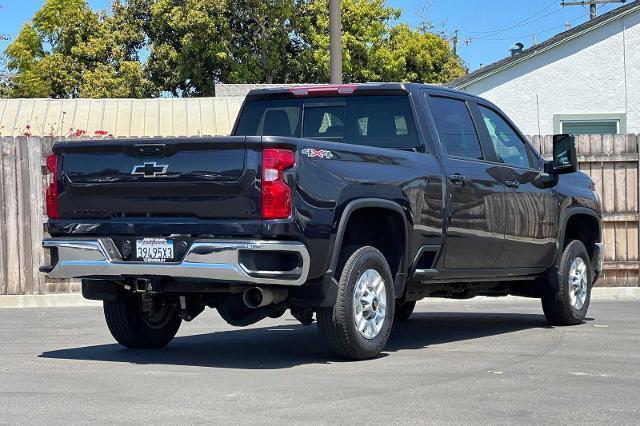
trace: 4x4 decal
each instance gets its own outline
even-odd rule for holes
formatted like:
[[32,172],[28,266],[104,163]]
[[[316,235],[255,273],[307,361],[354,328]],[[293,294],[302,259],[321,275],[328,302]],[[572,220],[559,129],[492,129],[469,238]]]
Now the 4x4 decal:
[[322,149],[318,150],[311,148],[306,148],[301,151],[303,155],[307,155],[310,158],[315,158],[330,159],[334,158],[334,154],[331,151]]

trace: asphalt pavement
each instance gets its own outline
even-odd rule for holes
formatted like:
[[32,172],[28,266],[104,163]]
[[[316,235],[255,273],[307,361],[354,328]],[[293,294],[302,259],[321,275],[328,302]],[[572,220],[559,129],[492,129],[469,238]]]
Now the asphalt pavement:
[[397,424],[488,423],[596,423],[619,424],[640,423],[640,301],[594,301],[585,324],[557,329],[547,326],[538,301],[513,298],[493,301],[422,301],[410,321],[396,325],[385,351],[378,359],[358,362],[333,361],[322,345],[315,324],[304,328],[288,315],[243,329],[230,327],[211,309],[190,323],[184,323],[178,336],[166,349],[154,351],[130,351],[112,342],[99,307],[0,309],[0,423],[226,423]]

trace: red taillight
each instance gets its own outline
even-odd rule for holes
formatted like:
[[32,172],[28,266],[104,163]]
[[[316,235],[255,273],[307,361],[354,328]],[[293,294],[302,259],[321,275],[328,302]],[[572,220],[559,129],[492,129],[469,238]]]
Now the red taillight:
[[343,85],[323,85],[313,86],[297,87],[293,87],[289,89],[290,93],[296,96],[310,96],[335,95],[350,95],[354,93],[357,89],[357,85],[351,84],[345,84]]
[[282,149],[264,149],[262,157],[262,219],[283,219],[288,218],[291,214],[292,201],[291,200],[291,188],[284,182],[283,175],[283,171],[294,166],[295,162],[295,156],[293,151]]
[[58,219],[59,215],[58,210],[58,192],[57,181],[58,159],[57,154],[50,154],[47,158],[46,165],[49,173],[48,186],[46,190],[46,210],[47,216],[51,219]]

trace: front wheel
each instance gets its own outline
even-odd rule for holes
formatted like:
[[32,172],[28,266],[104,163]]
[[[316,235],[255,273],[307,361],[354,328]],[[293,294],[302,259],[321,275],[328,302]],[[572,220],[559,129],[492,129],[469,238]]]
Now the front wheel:
[[122,292],[115,301],[104,301],[103,306],[105,318],[109,329],[116,341],[127,348],[136,349],[142,349],[161,348],[167,345],[175,336],[181,324],[181,319],[178,314],[177,306],[157,297],[149,297],[139,294]]
[[587,250],[582,242],[578,240],[573,240],[565,247],[556,269],[548,273],[542,298],[542,305],[545,316],[550,324],[559,326],[580,324],[585,319],[590,302],[593,275]]
[[354,251],[349,255],[341,272],[336,303],[333,307],[319,309],[317,313],[318,326],[321,335],[333,354],[340,358],[356,360],[372,358],[378,355],[384,347],[388,339],[393,321],[395,302],[392,276],[387,261],[380,251],[373,247],[365,246]]

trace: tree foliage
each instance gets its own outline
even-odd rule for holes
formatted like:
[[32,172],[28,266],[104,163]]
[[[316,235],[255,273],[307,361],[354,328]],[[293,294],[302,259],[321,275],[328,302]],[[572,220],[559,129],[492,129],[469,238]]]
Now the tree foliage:
[[[175,96],[214,96],[216,83],[256,83],[327,82],[329,78],[329,29],[328,0],[114,0],[111,13],[96,12],[90,9],[85,0],[47,0],[6,51],[9,69],[14,73],[8,89],[11,96],[38,97],[138,97],[169,93]],[[401,10],[386,6],[386,0],[342,0],[344,78],[346,82],[391,81],[443,82],[464,74],[461,60],[453,54],[447,41],[424,26],[414,29],[397,22]]]
[[14,74],[11,80],[10,95],[17,97],[52,97],[56,98],[79,97],[140,97],[153,94],[154,89],[147,78],[137,53],[144,42],[144,34],[130,27],[132,20],[127,17],[128,8],[114,1],[112,15],[92,11],[84,0],[47,0],[43,7],[34,15],[32,22],[25,24],[19,34],[6,50],[8,61],[7,66]]

